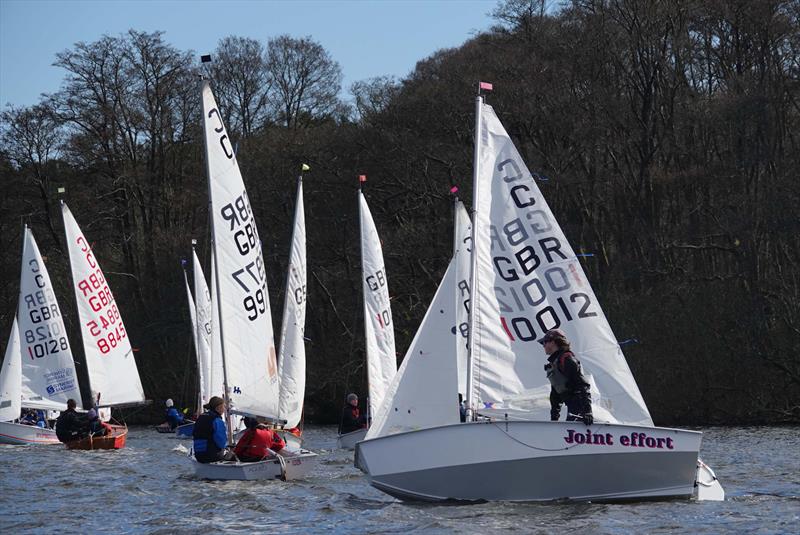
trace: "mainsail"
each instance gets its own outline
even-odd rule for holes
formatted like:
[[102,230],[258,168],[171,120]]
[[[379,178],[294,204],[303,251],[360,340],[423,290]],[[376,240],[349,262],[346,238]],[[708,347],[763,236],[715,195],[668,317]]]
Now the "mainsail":
[[301,421],[305,388],[306,362],[304,339],[304,330],[306,310],[306,287],[307,283],[306,264],[306,234],[303,201],[302,176],[298,181],[298,185],[295,216],[289,261],[281,333],[279,364],[280,390],[280,418],[285,419],[287,428],[296,427]]
[[212,306],[211,295],[198,257],[193,248],[193,275],[196,313],[197,321],[195,333],[197,338],[198,361],[201,368],[200,378],[201,382],[201,398],[203,405],[214,395],[220,395],[222,391],[221,367],[217,370],[218,382],[218,387],[215,391],[212,386],[212,377],[214,373],[212,369],[211,347],[212,325]]
[[230,139],[227,134],[219,111],[208,82],[204,80],[202,86],[204,128],[212,217],[213,239],[217,271],[220,317],[220,331],[225,377],[232,409],[237,412],[276,418],[278,414],[278,377],[265,265],[263,260],[262,246],[250,201],[242,179]]
[[466,332],[459,324],[460,315],[457,310],[464,307],[464,297],[468,298],[468,292],[464,292],[465,280],[458,280],[458,265],[466,265],[468,278],[469,260],[469,248],[461,245],[470,242],[471,224],[461,201],[456,201],[456,221],[454,237],[454,252],[445,274],[395,377],[386,393],[386,401],[379,409],[366,436],[368,439],[400,432],[460,422],[458,398],[456,394],[461,384],[459,374],[464,366],[456,357],[461,347],[465,349]]
[[619,423],[652,425],[651,418],[614,335],[577,258],[531,175],[491,106],[479,104],[479,144],[478,148],[475,228],[475,285],[471,309],[474,313],[472,350],[475,396],[472,406],[478,410],[504,407],[526,409],[538,408],[545,419],[547,405],[536,404],[549,393],[549,384],[542,369],[546,357],[537,341],[548,329],[559,328],[565,331],[585,370],[592,374],[601,397],[592,401]]
[[0,422],[14,421],[21,416],[21,362],[20,341],[17,318],[15,316],[0,372]]
[[84,236],[66,204],[62,201],[62,210],[81,331],[92,397],[99,396],[99,404],[106,406],[143,402],[145,398],[129,338],[116,302],[89,243]]
[[368,206],[362,192],[359,190],[362,266],[365,329],[370,413],[375,414],[380,408],[386,392],[396,373],[397,368],[392,317],[387,278],[383,258],[381,243]]
[[41,409],[65,410],[68,398],[81,399],[72,353],[63,319],[49,275],[31,230],[25,226],[17,317],[18,319],[22,364],[22,406]]

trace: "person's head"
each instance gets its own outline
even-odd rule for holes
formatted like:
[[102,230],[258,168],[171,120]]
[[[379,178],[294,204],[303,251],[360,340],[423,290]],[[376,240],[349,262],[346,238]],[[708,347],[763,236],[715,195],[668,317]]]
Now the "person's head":
[[545,333],[545,335],[537,341],[543,346],[546,355],[550,355],[559,349],[568,350],[570,349],[570,344],[564,332],[560,329],[551,329]]
[[220,414],[223,414],[225,410],[225,401],[221,397],[217,396],[212,396],[209,401],[206,405],[206,408],[212,411],[215,411]]
[[70,398],[70,399],[67,400],[67,408],[70,409],[75,409],[77,405],[75,400]]
[[358,397],[355,393],[351,393],[347,395],[346,400],[347,404],[348,404],[355,407],[358,405]]
[[174,406],[174,403],[172,399],[170,398],[165,401],[166,408],[170,408]]
[[258,426],[258,422],[256,418],[247,416],[243,420],[243,421],[247,429],[253,429],[257,427]]

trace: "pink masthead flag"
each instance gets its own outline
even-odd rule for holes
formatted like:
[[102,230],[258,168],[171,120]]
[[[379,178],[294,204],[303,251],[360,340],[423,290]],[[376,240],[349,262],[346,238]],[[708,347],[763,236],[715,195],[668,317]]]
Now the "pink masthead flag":
[[479,82],[479,89],[481,90],[492,91],[493,87],[492,83],[484,82],[480,81],[482,82]]
[[366,182],[367,178],[366,175],[359,175],[359,180],[361,183]]

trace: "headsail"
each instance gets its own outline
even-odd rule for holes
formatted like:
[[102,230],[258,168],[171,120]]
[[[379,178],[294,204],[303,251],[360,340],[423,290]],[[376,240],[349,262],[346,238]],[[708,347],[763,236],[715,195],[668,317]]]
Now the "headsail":
[[219,308],[217,305],[218,294],[216,290],[217,286],[216,266],[213,254],[211,260],[211,288],[210,293],[211,299],[210,303],[211,315],[211,333],[209,341],[210,346],[209,355],[208,379],[209,397],[214,396],[222,396],[224,389],[224,375],[222,357],[222,343],[220,333],[220,325]]
[[523,408],[536,396],[548,395],[549,385],[542,369],[546,356],[537,341],[549,328],[562,328],[567,335],[585,370],[593,376],[602,398],[594,401],[620,423],[652,425],[651,418],[618,344],[577,258],[531,175],[491,106],[482,104],[477,162],[475,233],[476,257],[472,309],[475,313],[472,356],[477,409],[516,406]]
[[278,378],[266,272],[262,252],[262,246],[250,201],[239,170],[231,141],[227,134],[219,111],[208,82],[204,80],[202,84],[203,117],[213,228],[213,237],[217,269],[223,362],[232,409],[238,412],[274,418],[278,416]]
[[73,280],[90,387],[100,398],[99,404],[106,406],[142,402],[145,398],[129,338],[116,302],[89,243],[84,236],[66,204],[62,202],[62,209]]
[[456,198],[455,205],[454,252],[455,286],[454,292],[456,300],[456,325],[458,381],[458,393],[466,394],[468,346],[469,313],[470,297],[470,261],[472,249],[472,223],[466,209],[461,201]]
[[18,324],[15,316],[0,372],[0,422],[14,421],[21,416],[21,350]]
[[307,283],[306,264],[306,236],[303,199],[302,178],[299,178],[294,223],[288,269],[281,334],[279,365],[280,387],[280,418],[285,419],[287,428],[296,427],[301,420],[305,387],[306,365],[304,338],[304,330],[306,310],[306,287]]
[[[462,386],[460,374],[465,366],[457,356],[462,349],[466,350],[466,330],[458,321],[467,322],[460,312],[469,296],[465,286],[468,276],[470,254],[468,245],[471,238],[471,227],[467,213],[460,201],[456,201],[454,252],[444,276],[395,377],[386,393],[386,400],[375,415],[366,437],[368,439],[400,432],[460,422],[457,393]],[[459,281],[458,270],[460,265],[466,266],[466,275]]]
[[19,297],[17,316],[19,328],[22,362],[22,403],[24,407],[55,410],[64,410],[68,399],[80,400],[80,392],[71,349],[61,311],[54,293],[49,275],[31,230],[25,226]]
[[367,366],[368,373],[370,414],[376,414],[380,407],[386,392],[397,371],[394,335],[388,284],[380,240],[368,206],[362,192],[358,191],[361,235],[362,267]]
[[183,272],[188,304],[189,305],[190,319],[192,330],[193,345],[195,349],[196,363],[198,374],[198,383],[199,387],[198,396],[198,409],[207,401],[203,398],[204,375],[204,367],[200,348],[198,344],[198,329],[196,305],[189,286],[187,275],[185,269]]

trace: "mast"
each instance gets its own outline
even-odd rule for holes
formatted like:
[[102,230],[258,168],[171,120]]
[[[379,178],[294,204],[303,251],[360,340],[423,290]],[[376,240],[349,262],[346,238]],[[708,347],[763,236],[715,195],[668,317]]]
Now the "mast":
[[[212,250],[216,268],[213,275],[216,282],[216,292],[217,308],[219,319],[219,323],[218,327],[219,331],[223,373],[223,398],[226,405],[225,420],[228,438],[228,443],[233,443],[233,436],[230,415],[230,403],[228,389],[224,336],[223,319],[220,282],[219,277],[219,259],[216,245],[217,237],[212,198],[210,161],[208,156],[209,152],[208,139],[206,128],[206,121],[204,116],[203,121],[204,142],[206,150],[206,166],[208,187],[209,209],[212,231]],[[205,116],[204,101],[202,98],[202,90],[205,85],[209,83],[208,79],[201,77],[201,96],[203,112]]]
[[487,86],[488,90],[492,86],[481,82],[479,85],[478,94],[475,100],[475,132],[473,170],[473,179],[472,226],[471,239],[473,244],[470,266],[470,290],[471,294],[469,316],[468,349],[467,365],[466,392],[465,400],[467,416],[467,421],[473,420],[475,415],[473,410],[474,355],[475,317],[478,306],[477,271],[477,249],[474,245],[476,243],[477,221],[479,167],[480,157],[481,119],[483,100],[481,89]]

